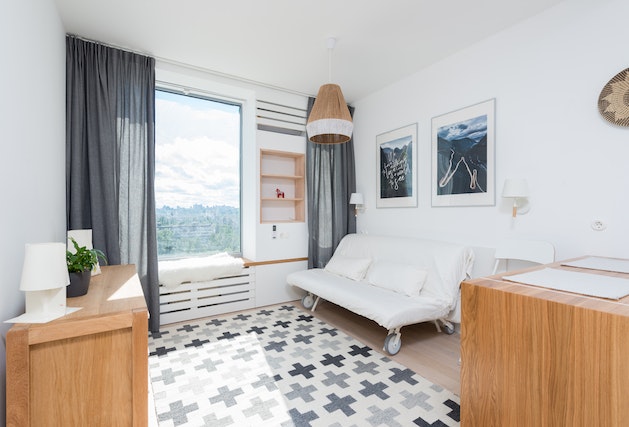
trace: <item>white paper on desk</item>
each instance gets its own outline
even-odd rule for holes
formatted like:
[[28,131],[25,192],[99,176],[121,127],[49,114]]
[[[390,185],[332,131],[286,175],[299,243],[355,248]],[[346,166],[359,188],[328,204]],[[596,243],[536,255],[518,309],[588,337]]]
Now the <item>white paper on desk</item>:
[[629,279],[608,276],[604,275],[578,272],[549,268],[525,273],[508,276],[503,276],[504,280],[563,291],[598,297],[617,300],[629,294]]
[[561,263],[562,265],[605,271],[625,273],[629,273],[629,260],[625,259],[614,259],[598,257],[588,257],[583,259]]

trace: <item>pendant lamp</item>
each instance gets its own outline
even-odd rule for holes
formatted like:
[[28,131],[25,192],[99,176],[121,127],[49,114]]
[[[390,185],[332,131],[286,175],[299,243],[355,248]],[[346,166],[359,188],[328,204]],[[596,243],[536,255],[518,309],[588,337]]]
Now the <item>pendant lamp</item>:
[[[309,116],[306,127],[309,140],[314,143],[325,144],[333,144],[344,143],[350,140],[352,135],[353,125],[352,119],[350,113],[339,85],[330,83],[321,86],[319,90],[314,104]],[[327,42],[329,57],[329,79],[331,82],[331,55],[336,42],[335,38],[329,38]]]

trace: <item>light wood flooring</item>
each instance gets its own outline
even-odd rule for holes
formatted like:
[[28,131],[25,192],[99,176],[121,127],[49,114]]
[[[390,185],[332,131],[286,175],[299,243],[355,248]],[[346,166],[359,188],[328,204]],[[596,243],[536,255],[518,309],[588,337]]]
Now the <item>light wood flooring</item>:
[[[384,328],[372,321],[326,301],[321,300],[312,314],[318,318],[354,337],[365,344],[416,372],[431,382],[438,384],[457,395],[460,395],[460,336],[458,332],[450,335],[437,331],[434,323],[424,323],[406,326],[401,329],[402,346],[398,354],[391,356],[382,349],[387,332]],[[295,305],[301,306],[300,301],[294,301]]]

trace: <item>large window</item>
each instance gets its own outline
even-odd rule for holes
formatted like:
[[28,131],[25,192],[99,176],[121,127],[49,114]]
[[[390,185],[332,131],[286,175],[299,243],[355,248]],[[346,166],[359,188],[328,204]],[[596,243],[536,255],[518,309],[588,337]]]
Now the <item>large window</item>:
[[240,207],[241,159],[241,105],[194,96],[184,95],[158,90],[156,94],[156,168],[155,187],[158,251],[159,259],[177,258],[215,254],[221,252],[236,254],[241,253],[241,212]]

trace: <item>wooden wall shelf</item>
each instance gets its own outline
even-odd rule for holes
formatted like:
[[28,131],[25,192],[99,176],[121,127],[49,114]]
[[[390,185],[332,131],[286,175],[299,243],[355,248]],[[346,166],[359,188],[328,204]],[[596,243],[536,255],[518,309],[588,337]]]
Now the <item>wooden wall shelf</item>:
[[[262,149],[260,149],[260,223],[272,223],[305,222],[305,155],[301,153]],[[284,197],[277,197],[276,188],[284,192]]]

